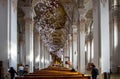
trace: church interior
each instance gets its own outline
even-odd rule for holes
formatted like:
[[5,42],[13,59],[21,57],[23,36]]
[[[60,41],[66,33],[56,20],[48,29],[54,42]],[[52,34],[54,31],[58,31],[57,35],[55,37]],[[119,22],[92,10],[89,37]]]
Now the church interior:
[[48,79],[46,78],[53,79],[91,79],[91,71],[89,65],[94,63],[99,72],[97,79],[120,79],[120,55],[119,51],[120,43],[120,15],[120,0],[0,0],[0,57],[0,79],[7,79],[5,77],[10,67],[13,67],[18,73],[21,63],[24,67],[28,65],[28,73],[22,77],[16,75],[16,79]]

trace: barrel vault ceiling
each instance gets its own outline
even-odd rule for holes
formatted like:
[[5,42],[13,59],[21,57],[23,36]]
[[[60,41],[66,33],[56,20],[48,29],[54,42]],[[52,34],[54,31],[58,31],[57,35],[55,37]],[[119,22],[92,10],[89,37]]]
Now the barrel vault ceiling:
[[[34,21],[34,25],[35,31],[39,33],[42,40],[47,47],[52,51],[57,51],[62,48],[63,48],[66,40],[67,40],[68,34],[72,33],[71,32],[71,29],[75,29],[78,27],[72,27],[73,24],[77,24],[78,21],[82,23],[81,24],[80,26],[82,27],[82,24],[86,23],[86,24],[90,22],[92,18],[92,0],[18,0],[18,17],[19,33],[21,37],[24,38],[23,36],[25,29],[25,22],[24,18],[26,13],[24,12],[23,7],[32,7],[34,12],[34,18],[33,16]],[[23,40],[25,39],[21,39]]]

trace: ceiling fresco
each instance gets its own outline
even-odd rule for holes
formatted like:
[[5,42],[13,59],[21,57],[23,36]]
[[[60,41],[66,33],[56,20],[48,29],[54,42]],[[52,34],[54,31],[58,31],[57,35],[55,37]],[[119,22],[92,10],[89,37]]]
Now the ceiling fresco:
[[34,10],[35,16],[34,18],[35,22],[35,27],[39,32],[42,39],[47,46],[50,50],[51,51],[57,51],[62,48],[63,48],[66,41],[69,33],[71,33],[71,29],[72,29],[71,25],[73,24],[73,21],[78,21],[76,20],[72,20],[75,15],[75,19],[76,19],[78,18],[78,14],[72,15],[74,14],[77,7],[76,4],[77,6],[76,0],[34,0],[33,3]]
[[[73,34],[75,29],[76,29],[77,29],[76,24],[78,24],[78,20],[79,19],[81,23],[80,24],[81,28],[87,21],[87,24],[89,20],[92,19],[92,0],[18,0],[18,23],[20,24],[20,28],[24,26],[22,25],[25,24],[24,20],[25,14],[23,10],[22,11],[23,7],[31,7],[33,8],[34,18],[33,16],[34,22],[34,27],[36,31],[40,34],[40,39],[41,37],[42,43],[43,41],[46,47],[47,45],[48,50],[51,52],[59,52],[55,54],[58,54],[58,56],[64,46],[69,34],[72,33],[71,29],[72,30],[73,28]],[[77,30],[75,32],[76,34]],[[22,20],[21,18],[22,16]],[[88,20],[86,19],[90,19]],[[73,27],[74,25],[75,27]],[[76,39],[75,37],[74,39]]]
[[63,7],[58,0],[39,0],[36,5],[34,5],[35,16],[36,14],[35,18],[34,16],[35,27],[38,31],[39,32],[42,39],[47,47],[53,51],[56,51],[63,47],[66,39],[67,31],[67,27],[69,26],[65,26],[66,21],[67,19],[67,15]]

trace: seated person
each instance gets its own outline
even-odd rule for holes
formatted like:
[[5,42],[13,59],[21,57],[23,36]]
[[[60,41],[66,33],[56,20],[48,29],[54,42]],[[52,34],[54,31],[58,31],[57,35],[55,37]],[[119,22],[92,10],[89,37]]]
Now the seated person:
[[72,67],[71,71],[74,72],[75,72],[75,69],[74,69],[72,64],[69,60],[64,63],[67,64],[68,64],[71,69]]

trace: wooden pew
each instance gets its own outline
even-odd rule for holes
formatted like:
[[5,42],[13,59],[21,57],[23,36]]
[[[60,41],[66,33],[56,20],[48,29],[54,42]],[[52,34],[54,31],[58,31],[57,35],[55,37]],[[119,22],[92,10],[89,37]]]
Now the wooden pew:
[[69,69],[65,68],[45,68],[47,69],[43,69],[39,71],[32,73],[29,74],[24,76],[25,77],[17,77],[14,79],[48,79],[46,78],[53,79],[90,79],[90,77],[88,76],[83,76],[85,75],[78,72],[71,72]]
[[54,79],[90,79],[90,77],[88,76],[83,76],[85,77],[81,76],[63,76],[65,75],[61,76],[54,76],[50,75],[52,76],[30,76],[20,77],[16,77],[16,79],[47,79],[45,78]]

